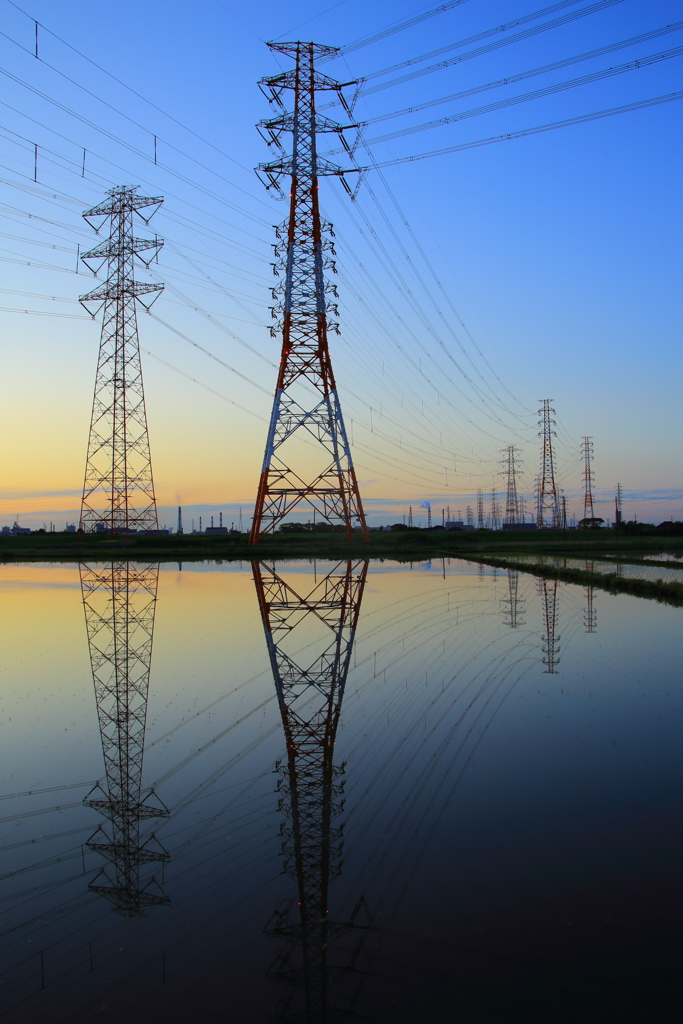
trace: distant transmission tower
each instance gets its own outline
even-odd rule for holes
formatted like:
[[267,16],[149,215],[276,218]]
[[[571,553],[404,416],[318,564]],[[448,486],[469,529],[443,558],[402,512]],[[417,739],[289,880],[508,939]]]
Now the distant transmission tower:
[[[328,303],[328,295],[336,296],[336,287],[325,280],[325,270],[335,270],[331,225],[321,219],[318,199],[319,175],[338,175],[345,182],[343,169],[317,156],[317,135],[321,132],[338,132],[343,139],[343,126],[315,113],[316,92],[334,92],[345,105],[340,84],[315,70],[315,59],[338,52],[334,48],[311,43],[269,43],[271,49],[295,59],[295,69],[265,79],[259,84],[270,92],[270,101],[281,108],[280,114],[258,126],[267,134],[269,144],[282,149],[280,138],[285,131],[293,134],[292,152],[259,167],[271,187],[280,192],[280,178],[291,178],[289,219],[277,230],[275,274],[283,278],[273,292],[275,301],[273,334],[282,333],[282,354],[250,538],[255,545],[261,536],[272,532],[302,502],[314,515],[345,531],[349,540],[357,526],[367,541],[367,527],[334,378],[327,339],[328,328],[338,331],[338,324],[328,319],[328,313],[337,314],[336,305]],[[293,91],[293,112],[287,112],[281,99],[285,90]],[[318,443],[316,456],[301,444],[304,439]],[[310,389],[317,391],[317,402],[310,408]]]
[[552,438],[556,433],[553,429],[555,421],[552,417],[555,411],[550,404],[551,400],[545,398],[539,411],[541,431],[538,436],[542,438],[541,461],[541,476],[538,500],[537,525],[539,529],[548,526],[557,529],[561,527],[561,517],[558,494],[555,480]]
[[490,519],[491,529],[496,530],[500,527],[500,506],[497,499],[497,493],[495,489],[492,489],[491,495],[490,514]]
[[592,469],[593,447],[592,440],[589,436],[584,436],[582,449],[584,462],[584,506],[583,517],[593,519],[594,515],[593,495],[592,491],[593,481]]
[[557,613],[557,580],[550,580],[542,579],[542,588],[544,627],[545,633],[543,647],[544,656],[541,661],[546,665],[545,673],[555,674],[555,668],[559,661],[559,641],[560,637],[556,635]]
[[[110,232],[108,239],[80,257],[94,273],[107,263],[107,281],[82,297],[81,302],[93,316],[103,309],[102,328],[84,481],[80,527],[84,532],[99,529],[123,533],[159,529],[151,463],[137,327],[137,302],[148,310],[163,288],[162,284],[136,282],[134,272],[135,258],[148,267],[163,244],[160,239],[135,239],[133,222],[135,213],[147,224],[163,202],[161,197],[152,198],[136,195],[136,188],[120,186],[109,190],[107,200],[82,214],[97,231],[109,220]],[[151,208],[152,212],[146,218],[141,211]]]
[[513,445],[509,445],[500,451],[504,456],[503,463],[507,476],[507,488],[505,518],[505,523],[511,525],[518,525],[523,521],[520,510],[520,504],[517,491],[516,474],[516,463],[515,456],[520,450]]
[[619,482],[616,487],[615,500],[615,527],[620,528],[622,521],[622,492],[621,485]]
[[483,492],[480,486],[477,492],[477,525],[479,529],[483,529],[485,525],[484,504]]
[[128,917],[141,916],[147,908],[171,903],[154,876],[141,881],[141,867],[156,862],[167,862],[170,858],[152,834],[141,843],[141,822],[168,816],[169,812],[153,793],[142,799],[142,771],[147,705],[159,566],[155,564],[140,567],[126,561],[96,567],[80,565],[82,593],[105,768],[106,788],[97,784],[83,802],[107,818],[107,825],[99,827],[87,843],[88,848],[102,855],[109,863],[89,885],[90,889],[109,900],[118,914]]
[[[343,765],[334,765],[335,741],[368,566],[368,561],[341,561],[306,594],[302,593],[300,578],[295,589],[268,564],[253,562],[253,573],[286,741],[287,759],[278,764],[280,805],[286,816],[281,829],[286,872],[295,880],[298,894],[275,911],[266,932],[285,941],[271,972],[279,980],[289,983],[292,989],[279,1006],[274,1019],[322,1024],[333,1019],[348,1019],[329,1004],[328,985],[348,975],[359,950],[355,948],[349,965],[343,965],[337,940],[353,928],[355,914],[346,922],[335,921],[329,914],[329,884],[341,872],[342,827],[337,820],[343,806]],[[303,621],[308,645],[303,652],[294,633]]]

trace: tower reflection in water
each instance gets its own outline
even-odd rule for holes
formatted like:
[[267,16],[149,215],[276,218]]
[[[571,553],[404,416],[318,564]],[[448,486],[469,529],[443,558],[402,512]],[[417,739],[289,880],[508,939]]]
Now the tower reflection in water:
[[286,872],[296,880],[298,909],[294,910],[294,899],[278,909],[268,925],[268,933],[284,941],[284,946],[270,973],[292,987],[279,1005],[276,1019],[320,1024],[331,1019],[332,1009],[328,1002],[328,983],[348,975],[361,946],[352,951],[345,965],[334,962],[333,941],[353,928],[353,920],[341,923],[329,919],[328,890],[330,881],[340,872],[342,825],[335,822],[342,809],[344,764],[334,765],[334,746],[367,572],[368,561],[340,561],[304,595],[301,591],[309,588],[308,576],[298,575],[295,587],[265,563],[253,563],[254,578],[286,741],[287,757],[278,765],[281,808],[286,817],[281,827]]
[[102,566],[80,565],[81,586],[105,770],[104,786],[98,783],[85,799],[84,804],[98,811],[107,819],[91,837],[86,846],[110,861],[89,885],[90,890],[108,899],[116,912],[125,917],[141,916],[146,908],[170,903],[153,874],[145,880],[141,878],[141,868],[170,859],[153,834],[141,842],[141,822],[168,816],[168,811],[152,792],[142,800],[142,772],[146,718],[159,568],[158,564],[138,566],[128,562],[115,562]]

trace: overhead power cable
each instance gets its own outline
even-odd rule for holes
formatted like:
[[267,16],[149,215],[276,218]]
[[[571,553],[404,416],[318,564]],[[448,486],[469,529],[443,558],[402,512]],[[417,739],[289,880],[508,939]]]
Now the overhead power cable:
[[[126,140],[121,138],[90,119],[85,117],[46,93],[38,89],[6,69],[0,67],[0,73],[40,98],[51,104],[63,112],[68,114],[83,124],[133,153],[137,156],[151,164],[159,167],[179,180],[232,210],[242,213],[243,209],[220,194],[199,184],[192,178],[174,169],[168,165],[155,161],[153,156]],[[262,225],[267,222],[252,217]],[[240,228],[236,228],[247,234],[252,233]],[[2,103],[11,109],[10,104]],[[24,114],[29,120],[35,120]],[[54,129],[48,129],[59,135]]]
[[[668,60],[683,54],[683,45],[662,52],[566,81],[474,108],[424,123],[397,130],[368,140],[361,139],[359,146],[364,147],[398,139],[403,137],[471,118],[589,84]],[[341,149],[335,149],[324,155],[341,152]]]
[[181,376],[246,413],[258,419],[263,422],[267,422],[267,417],[263,416],[244,406],[180,369],[148,349],[143,349],[147,355],[169,368]]
[[[586,123],[591,121],[667,103],[683,98],[683,91],[676,92],[620,106],[551,123],[488,138],[452,146],[419,154],[382,161],[377,163],[376,167],[384,167],[415,162],[419,160],[485,146],[495,143],[519,138],[577,124]],[[361,170],[372,170],[371,166]]]
[[91,317],[76,315],[78,314],[70,314],[47,311],[43,311],[23,309],[8,307],[0,307],[0,312],[16,313],[21,314],[35,315],[59,318],[64,318],[82,320],[89,320]]
[[498,25],[466,38],[431,51],[420,56],[407,59],[383,69],[363,76],[363,82],[392,73],[421,62],[435,58],[456,49],[478,42],[495,35],[503,33],[519,26],[541,18],[571,6],[575,6],[584,0],[561,0],[561,1],[527,15],[522,16],[506,23]]
[[[13,186],[31,194],[50,200],[55,200],[72,203],[73,205],[82,207],[83,201],[64,194],[60,195],[49,193],[33,184],[21,185],[9,179],[0,178],[0,182]],[[260,237],[245,229],[233,224],[198,206],[188,200],[184,199],[165,189],[164,194],[209,217],[212,221],[221,223],[250,236],[258,241],[263,242]],[[62,133],[1,100],[1,104],[27,120],[50,132],[54,135],[73,145],[79,150],[83,148],[80,144]],[[261,259],[261,254],[240,242],[224,240],[224,244],[228,244],[240,251],[244,251]],[[80,167],[75,160],[66,157],[41,145],[40,148],[41,152],[48,153],[66,162],[74,168]],[[94,153],[98,158],[118,171],[123,171],[126,175],[130,175],[130,170],[122,167],[98,153]],[[102,129],[96,129],[100,130],[112,140],[135,152],[137,151],[115,136],[111,135]],[[141,179],[139,174],[134,175],[139,183],[146,185],[154,190],[157,184],[145,179]],[[35,142],[15,132],[9,132],[30,145],[32,150]],[[85,121],[81,116],[65,107],[66,112],[72,114],[76,119]],[[204,192],[211,198],[215,197],[213,193],[196,186],[199,190]],[[153,163],[144,153],[138,152],[142,157]],[[110,179],[108,184],[115,183],[115,179]],[[28,179],[29,175],[22,175]],[[227,201],[224,205],[230,205]],[[164,169],[169,169],[159,165]],[[78,177],[82,177],[79,172]]]
[[640,35],[595,49],[584,53],[478,86],[411,106],[397,111],[376,116],[358,123],[362,125],[373,124],[416,112],[525,80],[540,75],[545,74],[625,48],[669,34],[683,29],[683,20]]
[[498,374],[489,362],[457,310],[448,291],[444,287],[425,251],[412,228],[409,221],[382,171],[378,169],[379,177],[413,242],[426,265],[438,288],[467,337],[486,366],[506,393],[526,411],[530,411],[510,390],[503,382]]
[[216,362],[270,397],[270,392],[238,370],[228,364],[207,349],[197,343],[175,327],[163,320],[154,313],[150,311],[148,315],[181,338]]
[[[320,58],[316,63],[320,64],[343,56],[405,30],[459,6],[468,0],[449,0],[449,2],[441,4],[436,7],[369,35],[359,39],[342,47],[336,52],[327,57]],[[573,0],[574,3],[580,0]]]
[[[253,195],[208,166],[161,137],[125,113],[121,109],[108,102],[99,95],[81,84],[51,64],[40,58],[41,63],[92,98],[97,100],[105,106],[150,136],[156,143],[161,142],[170,149],[185,157],[198,166],[207,171],[251,198],[255,198]],[[247,217],[262,225],[267,223],[263,219],[245,211],[243,207],[233,204],[233,209]],[[29,49],[7,34],[0,31],[0,35],[30,55],[34,56]]]
[[383,83],[367,88],[362,88],[362,95],[367,96],[453,66],[464,61],[469,60],[569,23],[624,1],[622,0],[599,0],[589,6],[515,34],[474,49],[463,54],[424,68],[416,70],[407,74]]
[[[37,20],[12,0],[6,1],[36,25],[52,36],[83,59],[163,115],[226,159],[250,173],[252,169],[243,165],[232,156],[223,151],[213,143],[205,139],[195,131],[151,101],[128,84],[114,75],[75,47],[41,22]],[[255,194],[247,193],[262,205],[267,206],[270,210],[270,206]]]

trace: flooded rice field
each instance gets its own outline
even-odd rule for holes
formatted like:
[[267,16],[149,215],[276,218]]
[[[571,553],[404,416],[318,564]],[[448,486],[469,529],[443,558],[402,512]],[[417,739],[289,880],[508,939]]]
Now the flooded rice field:
[[[514,561],[554,568],[578,569],[606,575],[615,574],[626,579],[638,579],[650,582],[683,583],[683,564],[675,556],[662,554],[650,556],[644,555],[642,561],[631,564],[626,560],[612,561],[608,558],[592,559],[539,554],[528,555],[523,553],[514,555]],[[642,563],[656,560],[658,562],[670,562],[671,566],[658,564],[650,565]]]
[[0,793],[0,1005],[6,1023],[221,1021],[260,1024],[270,1021],[581,1022],[669,1020],[677,1006],[681,957],[682,610],[653,602],[454,560],[409,566],[389,563],[13,565],[0,567],[2,603],[2,789]]

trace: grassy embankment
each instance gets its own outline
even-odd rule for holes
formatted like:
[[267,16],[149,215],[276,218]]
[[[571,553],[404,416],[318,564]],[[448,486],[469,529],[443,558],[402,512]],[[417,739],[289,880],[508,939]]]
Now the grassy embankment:
[[324,560],[365,557],[382,560],[421,561],[432,558],[458,557],[614,592],[625,592],[683,606],[683,584],[622,578],[615,573],[606,574],[535,562],[534,556],[581,559],[670,567],[672,563],[643,556],[661,553],[672,554],[683,559],[683,536],[629,535],[614,531],[544,531],[525,533],[480,530],[468,532],[411,530],[393,531],[373,531],[368,545],[358,538],[349,543],[340,533],[297,533],[276,535],[265,539],[255,548],[248,546],[246,534],[215,536],[199,535],[117,538],[95,535],[79,538],[77,534],[55,533],[0,538],[0,562],[51,561],[191,561],[200,560],[249,561],[253,559],[284,561],[314,558]]

